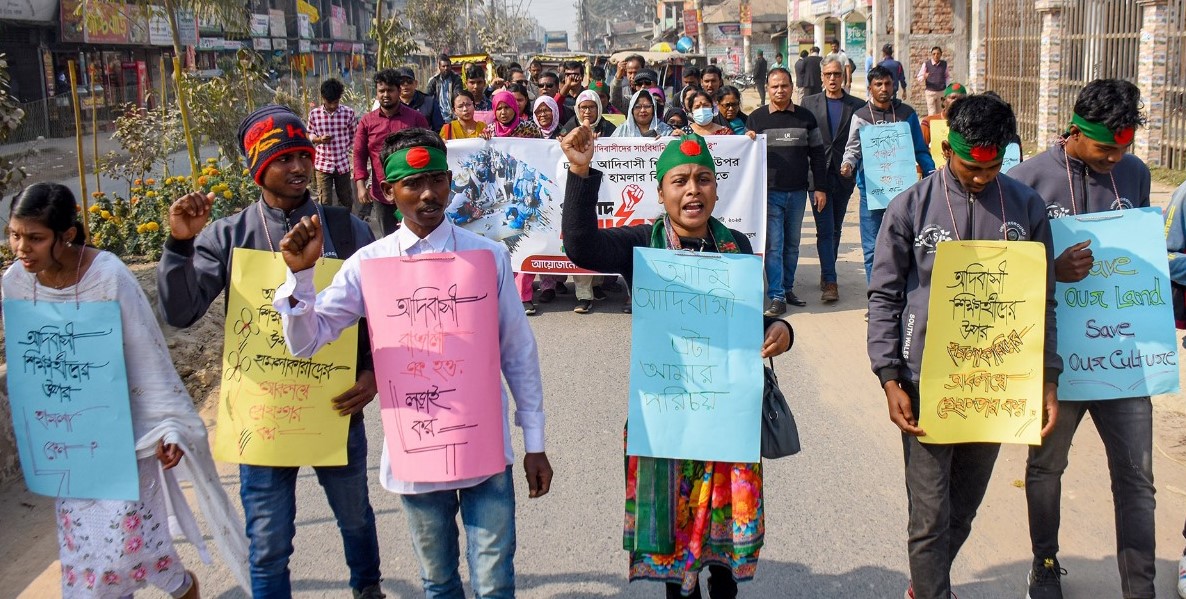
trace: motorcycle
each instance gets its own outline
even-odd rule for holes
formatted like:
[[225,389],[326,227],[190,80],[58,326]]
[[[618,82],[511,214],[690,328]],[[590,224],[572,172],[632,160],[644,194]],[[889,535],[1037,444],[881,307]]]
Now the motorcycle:
[[743,73],[734,77],[731,82],[731,85],[737,88],[738,90],[743,91],[750,88],[755,87],[754,75],[751,73]]

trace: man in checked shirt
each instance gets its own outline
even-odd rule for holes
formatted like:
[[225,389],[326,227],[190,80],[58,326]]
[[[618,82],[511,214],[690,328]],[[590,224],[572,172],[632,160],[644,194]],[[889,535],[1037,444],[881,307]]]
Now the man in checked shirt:
[[310,139],[316,147],[314,166],[318,201],[323,204],[333,205],[332,196],[336,192],[337,204],[356,212],[349,152],[355,133],[358,121],[355,111],[339,103],[345,87],[338,79],[327,79],[321,86],[322,105],[310,110],[307,121]]

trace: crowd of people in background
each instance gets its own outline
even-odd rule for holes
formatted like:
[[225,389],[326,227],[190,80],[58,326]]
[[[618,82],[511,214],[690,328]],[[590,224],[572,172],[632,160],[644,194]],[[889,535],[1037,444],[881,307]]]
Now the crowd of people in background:
[[[834,41],[827,56],[813,46],[792,67],[759,51],[754,62],[760,104],[746,113],[745,98],[716,65],[683,69],[679,81],[666,80],[638,54],[608,66],[567,60],[551,70],[541,64],[467,65],[460,74],[445,54],[423,86],[411,68],[387,69],[374,74],[374,109],[360,115],[342,103],[343,83],[327,79],[306,119],[280,106],[263,107],[245,118],[238,135],[261,199],[238,214],[211,222],[211,197],[195,192],[174,200],[158,275],[159,311],[170,326],[191,327],[226,290],[234,248],[280,251],[290,270],[272,305],[283,319],[287,344],[294,355],[309,355],[366,314],[357,274],[360,258],[485,248],[495,254],[499,280],[500,367],[517,405],[515,421],[524,431],[530,498],[548,493],[553,473],[544,452],[542,383],[535,342],[525,316],[571,292],[576,313],[588,314],[612,292],[625,292],[621,310],[628,312],[633,247],[687,248],[710,239],[717,252],[753,253],[747,238],[710,217],[717,199],[715,167],[705,136],[765,134],[767,147],[764,358],[789,350],[794,334],[782,315],[809,302],[794,292],[806,206],[811,205],[820,262],[819,300],[828,305],[840,300],[837,263],[842,226],[854,188],[859,194],[859,229],[869,300],[869,358],[886,396],[891,421],[902,430],[908,504],[909,599],[948,599],[951,564],[969,535],[1000,447],[992,444],[931,445],[918,442],[918,375],[933,248],[919,241],[918,219],[933,212],[961,239],[1000,239],[1009,224],[1020,238],[1045,243],[1051,262],[1047,285],[1083,280],[1093,261],[1084,243],[1053,256],[1049,218],[1149,205],[1150,170],[1127,151],[1143,119],[1138,88],[1120,79],[1092,81],[1079,93],[1066,134],[1053,146],[1000,177],[1001,149],[1018,140],[1013,109],[993,92],[969,93],[935,46],[913,79],[925,87],[926,118],[903,100],[908,72],[887,43],[878,64],[866,57],[867,99],[851,95],[857,65]],[[126,329],[139,326],[152,333],[128,373],[132,383],[150,376],[174,390],[150,413],[172,425],[139,421],[145,490],[141,504],[59,501],[64,589],[72,589],[90,556],[77,556],[71,526],[139,529],[140,515],[166,511],[155,460],[167,471],[187,455],[225,555],[256,597],[290,595],[288,560],[294,549],[297,469],[242,465],[238,474],[246,523],[235,522],[206,453],[204,431],[173,372],[146,298],[119,260],[85,246],[85,232],[74,224],[75,202],[61,186],[34,186],[15,200],[9,234],[25,266],[4,275],[4,297],[90,298],[119,299]],[[625,544],[631,553],[630,578],[665,581],[667,597],[700,597],[699,575],[708,570],[708,595],[716,599],[737,597],[737,583],[754,576],[763,533],[761,465],[682,461],[666,496],[646,496],[638,481],[672,466],[628,458]],[[1029,599],[1061,599],[1058,547],[1060,481],[1079,422],[1090,413],[1108,451],[1122,586],[1126,597],[1154,597],[1152,410],[1149,396],[1098,402],[1059,402],[1055,393],[1061,366],[1049,326],[1043,363],[1045,442],[1028,454],[1026,488],[1033,559],[1028,575]],[[562,224],[569,257],[578,266],[623,277],[512,274],[506,247],[454,226],[443,214],[450,200],[446,140],[497,138],[556,140],[570,163]],[[460,597],[458,511],[470,539],[473,586],[482,597],[514,596],[514,513],[511,444],[507,425],[507,469],[489,478],[433,486],[393,479],[384,447],[382,486],[403,498],[427,596]],[[354,597],[381,598],[378,540],[367,485],[367,441],[361,412],[376,394],[375,368],[366,336],[359,335],[357,384],[332,401],[349,423],[347,466],[314,468],[341,532]],[[655,167],[665,214],[655,223],[599,232],[594,211],[602,174],[591,166],[597,138],[672,138]],[[860,137],[862,128],[883,123],[906,123],[921,180],[883,210],[869,205]],[[155,572],[137,577],[132,564],[117,596],[153,582],[176,598],[197,596],[197,580],[182,567],[168,540],[159,540]],[[673,531],[656,535],[651,511],[674,492],[688,518]],[[327,293],[314,294],[311,266],[321,256],[350,259]],[[945,166],[937,170],[929,145],[932,125],[946,119]],[[922,314],[913,352],[903,352],[902,314],[909,308]],[[684,187],[709,205],[692,220],[679,215]],[[733,489],[693,506],[695,485]],[[1186,246],[1183,223],[1169,217],[1170,245]],[[1171,269],[1176,282],[1186,283],[1185,260]],[[309,201],[307,173],[314,174],[317,203]],[[701,531],[691,521],[729,522]]]

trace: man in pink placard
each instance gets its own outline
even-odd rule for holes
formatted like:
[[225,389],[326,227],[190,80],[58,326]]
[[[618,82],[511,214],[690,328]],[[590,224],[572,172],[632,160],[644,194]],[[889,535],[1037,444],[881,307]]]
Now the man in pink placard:
[[[542,407],[542,383],[535,339],[522,309],[513,280],[509,252],[504,245],[457,227],[445,218],[452,175],[448,168],[445,144],[437,134],[422,128],[400,130],[388,137],[381,154],[384,168],[383,195],[403,214],[402,228],[357,252],[344,265],[330,286],[315,296],[312,268],[321,255],[323,229],[318,217],[304,218],[279,243],[290,272],[286,282],[277,290],[274,306],[281,314],[288,348],[297,356],[310,356],[365,314],[366,308],[362,289],[361,262],[367,259],[483,249],[494,254],[498,276],[498,323],[501,371],[516,402],[515,422],[522,428],[526,453],[523,460],[531,499],[548,494],[553,473],[544,450],[544,413]],[[392,473],[386,444],[380,469],[384,488],[401,495],[415,549],[420,561],[423,585],[427,596],[462,596],[456,518],[459,510],[466,532],[474,592],[481,597],[514,597],[515,509],[510,432],[507,420],[508,395],[505,386],[501,393],[506,470],[492,476],[456,481],[432,483],[400,481]]]

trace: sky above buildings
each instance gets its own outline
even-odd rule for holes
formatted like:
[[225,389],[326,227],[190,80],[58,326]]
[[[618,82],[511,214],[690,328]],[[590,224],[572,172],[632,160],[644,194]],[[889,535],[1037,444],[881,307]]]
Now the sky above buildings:
[[570,44],[576,40],[577,27],[575,21],[576,10],[573,5],[576,0],[530,0],[529,13],[536,17],[545,30],[565,30],[569,32]]

